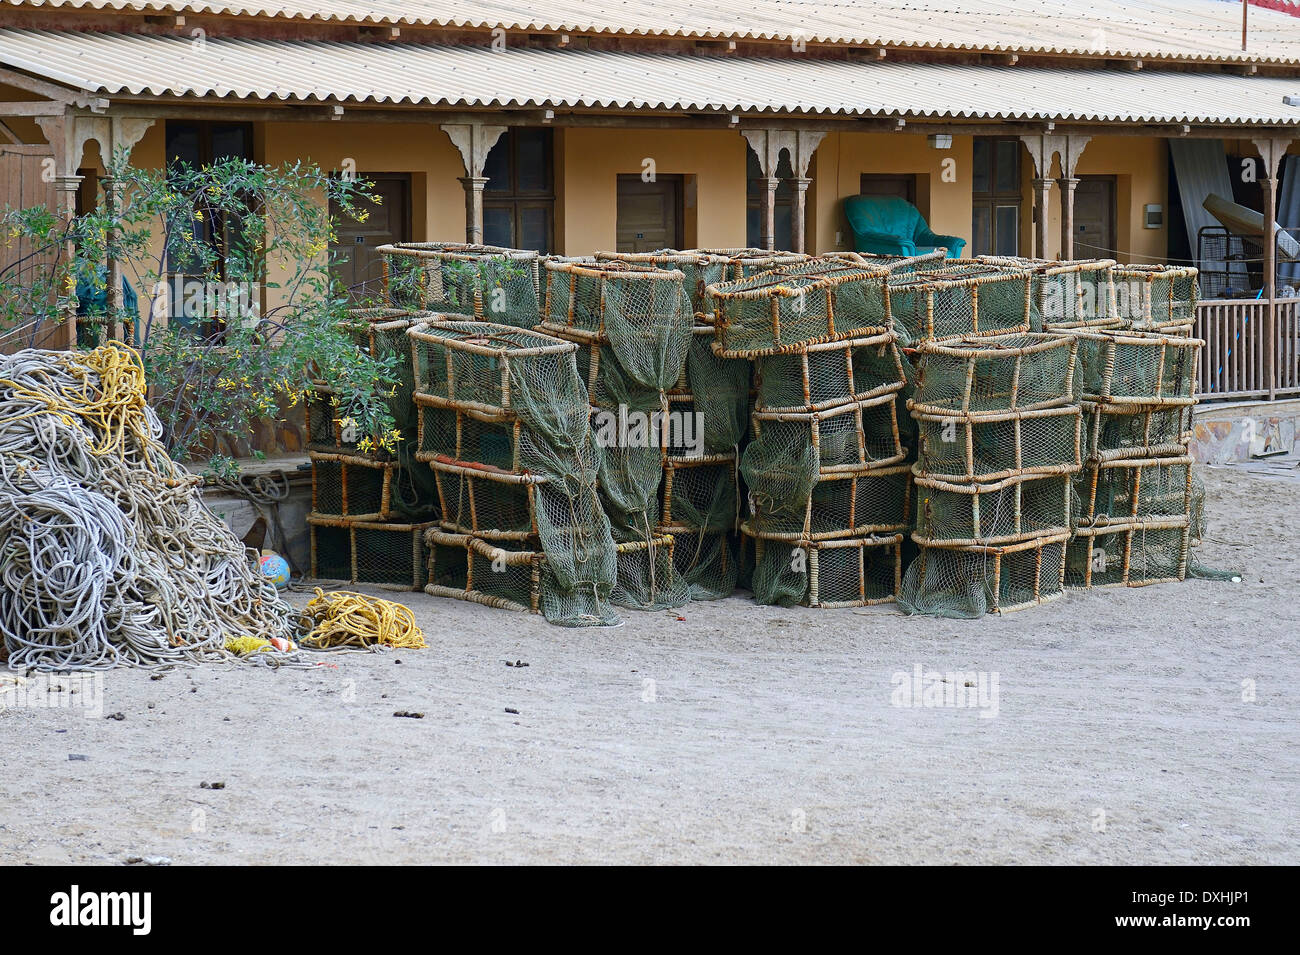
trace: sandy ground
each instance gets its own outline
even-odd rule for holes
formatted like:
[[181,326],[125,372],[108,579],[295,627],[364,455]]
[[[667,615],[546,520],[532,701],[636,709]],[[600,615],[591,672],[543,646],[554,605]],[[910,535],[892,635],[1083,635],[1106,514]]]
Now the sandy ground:
[[[119,864],[136,855],[187,863],[557,862],[1300,863],[1300,609],[1300,482],[1215,469],[1207,472],[1212,523],[1202,559],[1247,570],[1242,583],[1207,582],[1078,593],[1047,607],[974,622],[906,617],[885,609],[826,611],[756,607],[744,598],[688,606],[682,615],[629,613],[623,627],[604,631],[558,630],[535,618],[417,594],[409,598],[430,638],[428,651],[331,656],[328,667],[302,671],[214,666],[151,678],[147,672],[113,671],[103,679],[104,712],[125,718],[88,718],[76,709],[11,708],[0,714],[0,856],[10,862]],[[892,706],[893,674],[925,670],[998,673],[998,714],[986,719],[977,709]],[[1255,680],[1256,700],[1243,702],[1244,680]],[[396,710],[423,712],[424,719],[394,718]]]

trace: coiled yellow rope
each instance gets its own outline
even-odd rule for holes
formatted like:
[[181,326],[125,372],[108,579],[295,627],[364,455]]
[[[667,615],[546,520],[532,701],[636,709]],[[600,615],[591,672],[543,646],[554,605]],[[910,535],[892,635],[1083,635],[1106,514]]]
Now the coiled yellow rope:
[[314,597],[306,605],[304,613],[314,627],[302,640],[303,646],[315,649],[333,649],[352,646],[367,648],[376,645],[407,649],[422,649],[427,647],[422,630],[417,626],[412,612],[402,604],[354,592],[338,591],[326,593],[317,587]]

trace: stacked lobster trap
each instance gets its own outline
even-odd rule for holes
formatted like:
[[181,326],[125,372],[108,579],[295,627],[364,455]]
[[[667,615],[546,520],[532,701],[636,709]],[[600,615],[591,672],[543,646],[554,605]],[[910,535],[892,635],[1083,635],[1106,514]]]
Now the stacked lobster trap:
[[386,298],[396,306],[474,318],[478,320],[529,328],[535,325],[539,311],[541,257],[537,252],[484,245],[443,242],[439,243],[399,243],[381,246],[375,250],[383,256],[383,279]]
[[916,386],[908,405],[918,430],[918,453],[913,475],[916,491],[914,540],[920,552],[907,571],[901,603],[910,611],[965,617],[1021,609],[1064,595],[1065,545],[1071,529],[1072,476],[1081,468],[1081,418],[1076,375],[1077,343],[1070,334],[1023,333],[922,342],[915,350]]
[[[1095,330],[1078,334],[1083,397],[1085,463],[1075,483],[1077,506],[1074,530],[1067,557],[1067,583],[1078,588],[1117,584],[1133,586],[1184,579],[1188,573],[1191,546],[1198,534],[1202,493],[1189,455],[1197,364],[1203,343],[1182,333],[1182,325],[1168,324],[1169,332],[1120,329]],[[1154,312],[1146,310],[1147,322],[1164,323],[1178,313],[1158,304]]]
[[[675,539],[662,518],[661,487],[666,470],[683,458],[698,459],[703,452],[692,420],[673,413],[668,393],[682,378],[692,340],[692,303],[681,271],[616,260],[577,261],[549,260],[545,263],[546,285],[544,309],[538,331],[576,346],[578,371],[586,386],[592,430],[597,446],[599,496],[616,543],[632,548],[620,557],[617,602],[636,609],[663,609],[680,606],[690,599],[691,588],[674,563]],[[684,518],[688,511],[683,500],[676,510]],[[715,470],[725,461],[708,461],[707,466]],[[692,482],[677,483],[679,495]]]
[[312,476],[312,508],[308,517],[312,577],[411,588],[419,587],[424,568],[422,535],[437,514],[431,482],[413,465],[406,451],[415,433],[412,368],[406,333],[410,326],[425,319],[425,313],[394,308],[351,309],[345,326],[362,352],[388,365],[396,380],[385,399],[395,424],[388,434],[364,434],[357,428],[343,399],[323,382],[317,381],[306,395],[307,444]]
[[590,428],[586,390],[577,370],[575,345],[524,329],[490,323],[452,320],[445,316],[442,321],[415,325],[408,332],[414,357],[415,399],[419,417],[416,457],[433,471],[442,512],[442,523],[424,536],[429,550],[426,592],[545,615],[550,622],[565,625],[603,625],[618,622],[610,602],[618,599],[616,572],[653,546],[616,547],[597,492],[598,454]]
[[713,315],[714,353],[718,358],[754,362],[756,393],[751,421],[752,438],[740,459],[749,508],[741,529],[754,546],[753,592],[759,603],[821,607],[863,606],[895,599],[902,568],[902,536],[909,524],[908,469],[898,421],[898,398],[906,382],[896,334],[887,327],[886,298],[887,268],[838,259],[826,259],[794,264],[707,288],[708,309]]

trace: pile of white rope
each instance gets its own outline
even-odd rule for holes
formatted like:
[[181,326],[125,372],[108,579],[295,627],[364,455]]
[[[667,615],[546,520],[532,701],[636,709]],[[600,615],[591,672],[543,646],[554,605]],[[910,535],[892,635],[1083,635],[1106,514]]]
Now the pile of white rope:
[[[254,568],[239,538],[203,504],[200,479],[172,460],[161,443],[161,424],[145,400],[145,379],[138,354],[113,343],[85,355],[32,349],[0,358],[0,630],[10,669],[73,670],[117,665],[164,666],[227,656],[226,642],[243,637],[294,639],[301,630],[299,616]],[[249,656],[268,663],[295,661],[295,655],[254,653]]]

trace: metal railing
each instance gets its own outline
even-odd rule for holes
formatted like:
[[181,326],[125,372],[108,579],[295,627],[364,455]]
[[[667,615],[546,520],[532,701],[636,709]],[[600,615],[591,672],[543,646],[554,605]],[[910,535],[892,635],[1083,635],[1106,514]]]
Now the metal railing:
[[1201,400],[1290,397],[1300,393],[1300,299],[1277,299],[1272,356],[1268,348],[1269,304],[1263,300],[1203,300],[1197,304],[1195,336],[1207,342],[1200,363],[1198,390]]

